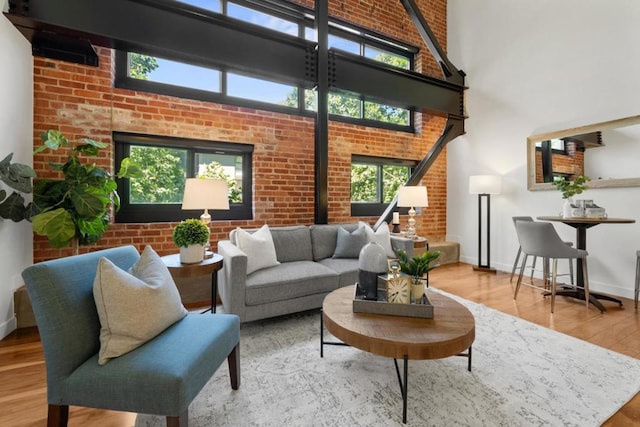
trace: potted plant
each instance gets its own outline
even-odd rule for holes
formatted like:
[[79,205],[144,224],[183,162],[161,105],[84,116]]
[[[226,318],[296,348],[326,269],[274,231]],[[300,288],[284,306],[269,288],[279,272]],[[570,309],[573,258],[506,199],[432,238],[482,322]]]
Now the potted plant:
[[572,200],[573,196],[580,194],[588,188],[587,182],[591,179],[589,177],[580,175],[576,177],[574,181],[569,181],[564,177],[557,178],[552,183],[562,194],[562,198],[565,200],[562,211],[562,216],[565,218],[571,217]]
[[428,287],[428,282],[424,276],[429,271],[439,266],[439,264],[431,264],[441,255],[441,251],[426,251],[416,257],[410,258],[404,250],[398,250],[397,253],[399,261],[400,271],[412,277],[412,288],[411,292],[412,300],[417,301],[424,295],[425,287]]
[[209,229],[203,222],[198,219],[189,219],[181,221],[174,229],[173,234],[173,241],[180,249],[180,259],[181,263],[188,264],[198,263],[202,261],[204,256],[204,250],[206,243],[208,243],[210,234]]
[[[99,167],[92,163],[83,163],[80,155],[97,156],[100,150],[106,148],[107,144],[86,138],[74,146],[60,131],[49,130],[41,135],[43,145],[35,149],[34,154],[49,150],[55,151],[61,148],[70,148],[71,151],[65,163],[51,163],[53,170],[62,173],[63,179],[36,179],[33,187],[35,212],[32,218],[33,229],[36,234],[47,237],[52,247],[61,248],[73,243],[73,253],[78,254],[78,246],[97,242],[109,226],[109,208],[113,205],[115,209],[119,209],[119,197],[116,190],[117,184],[108,171]],[[122,162],[117,177],[122,178],[140,177],[141,173],[137,166],[126,157]]]

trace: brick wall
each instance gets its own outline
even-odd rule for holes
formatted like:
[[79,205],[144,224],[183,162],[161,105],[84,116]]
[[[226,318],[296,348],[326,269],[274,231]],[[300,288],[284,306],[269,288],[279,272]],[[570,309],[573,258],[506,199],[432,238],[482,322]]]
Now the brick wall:
[[[254,227],[267,223],[271,225],[310,224],[314,222],[314,120],[308,118],[113,88],[115,52],[105,48],[99,48],[100,68],[77,65],[38,57],[34,58],[34,145],[40,145],[39,135],[47,129],[58,129],[73,141],[85,137],[109,143],[113,131],[117,131],[253,144],[254,219],[250,221],[216,221],[212,223],[212,244],[227,237],[230,230],[236,227]],[[358,154],[421,160],[440,135],[445,119],[418,113],[416,120],[419,132],[412,134],[334,122],[329,123],[329,223],[363,220],[373,224],[377,217],[350,217],[350,154]],[[440,71],[399,2],[380,2],[372,0],[330,1],[330,14],[419,46],[421,50],[417,63],[426,74],[441,77]],[[170,235],[176,223],[114,224],[97,244],[80,248],[82,252],[132,243],[140,250],[149,243],[162,255],[177,252]],[[429,205],[417,219],[418,233],[432,240],[443,240],[446,232],[446,154],[442,153],[423,181],[429,191]],[[417,3],[444,47],[446,38],[446,0],[424,0]],[[47,240],[35,235],[34,240],[34,262],[71,255],[71,249],[50,249]],[[52,176],[48,162],[66,160],[62,157],[45,153],[34,156],[34,167],[39,177]],[[113,150],[105,150],[94,162],[113,171]],[[313,6],[313,2],[300,1],[308,6]]]

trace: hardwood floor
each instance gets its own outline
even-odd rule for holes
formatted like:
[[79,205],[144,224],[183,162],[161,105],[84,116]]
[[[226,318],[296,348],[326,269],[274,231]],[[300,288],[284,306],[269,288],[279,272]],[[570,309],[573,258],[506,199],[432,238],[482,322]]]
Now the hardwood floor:
[[[517,301],[513,301],[513,288],[509,280],[509,274],[499,272],[495,274],[474,271],[469,264],[449,264],[434,270],[430,273],[430,281],[433,286],[448,292],[538,324],[590,342],[603,347],[640,359],[640,316],[634,309],[633,301],[624,298],[624,307],[620,308],[614,303],[604,302],[607,311],[603,314],[593,307],[587,310],[582,302],[562,297],[557,297],[555,313],[550,315],[550,298],[543,298],[538,290],[522,286]],[[23,427],[42,426],[46,424],[46,379],[43,353],[35,327],[16,331],[0,342],[0,426]],[[69,426],[98,427],[125,427],[134,425],[135,414],[71,407]],[[636,396],[603,425],[605,426],[635,426],[640,424],[640,394]]]

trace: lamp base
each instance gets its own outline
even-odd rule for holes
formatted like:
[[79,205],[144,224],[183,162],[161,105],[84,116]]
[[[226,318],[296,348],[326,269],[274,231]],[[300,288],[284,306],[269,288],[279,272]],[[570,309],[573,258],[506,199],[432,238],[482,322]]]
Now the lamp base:
[[494,268],[486,266],[473,266],[473,270],[475,271],[486,272],[494,274],[498,273],[496,272],[498,271]]

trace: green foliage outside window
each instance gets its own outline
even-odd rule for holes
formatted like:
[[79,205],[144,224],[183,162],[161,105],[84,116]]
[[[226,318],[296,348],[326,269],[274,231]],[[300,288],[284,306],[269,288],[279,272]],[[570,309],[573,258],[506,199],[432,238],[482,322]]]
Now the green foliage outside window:
[[181,203],[184,190],[186,171],[186,151],[182,150],[160,147],[131,146],[130,158],[142,169],[143,176],[130,182],[130,203],[147,203],[151,204],[162,203]]
[[129,73],[130,77],[143,80],[147,80],[150,73],[155,70],[159,66],[156,58],[154,57],[131,52],[129,55]]
[[[351,201],[354,203],[360,202],[373,203],[388,203],[392,201],[396,194],[399,187],[405,184],[409,177],[409,168],[405,166],[362,164],[352,164],[351,169]],[[379,188],[378,181],[379,183],[378,174],[382,173],[382,188]]]

